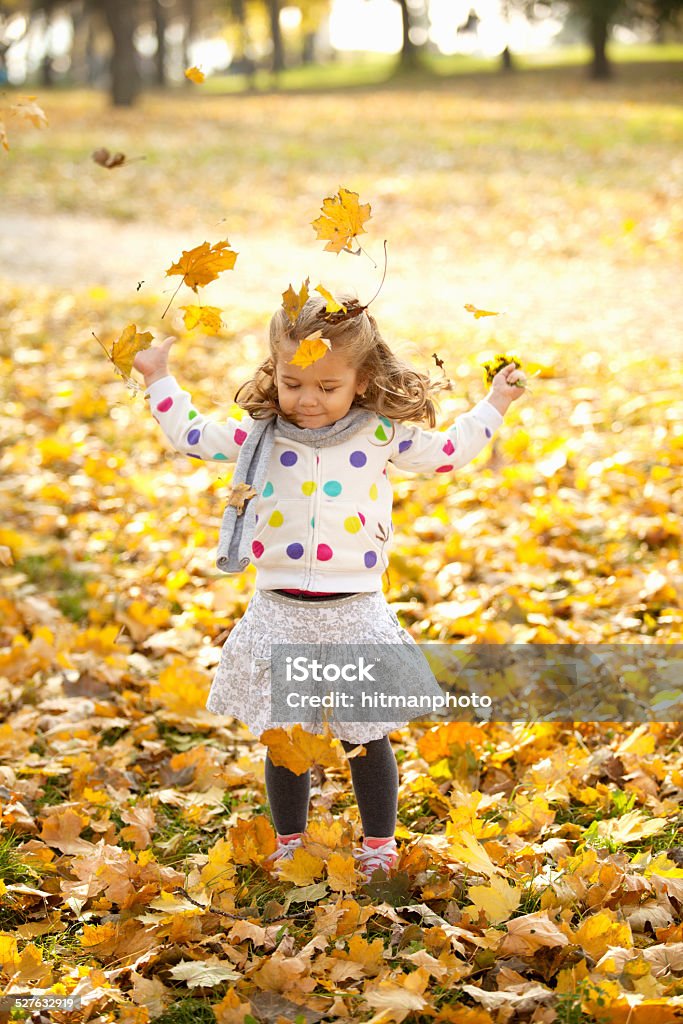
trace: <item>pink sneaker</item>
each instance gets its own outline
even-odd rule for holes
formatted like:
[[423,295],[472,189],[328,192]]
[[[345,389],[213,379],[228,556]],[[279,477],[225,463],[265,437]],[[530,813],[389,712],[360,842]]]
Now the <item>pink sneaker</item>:
[[263,866],[272,870],[277,876],[280,861],[292,859],[296,849],[302,846],[302,840],[303,832],[296,834],[292,834],[288,839],[281,839],[278,834],[278,845],[275,851],[263,860]]
[[387,876],[398,860],[398,851],[395,838],[391,837],[376,847],[369,845],[366,838],[363,842],[362,847],[354,850],[353,855],[359,862],[359,869],[366,883],[370,881],[375,870],[379,868],[383,870]]

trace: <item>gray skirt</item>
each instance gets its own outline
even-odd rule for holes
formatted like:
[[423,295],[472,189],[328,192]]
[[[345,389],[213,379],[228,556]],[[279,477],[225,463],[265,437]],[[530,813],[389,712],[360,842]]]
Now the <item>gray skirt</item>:
[[[416,642],[400,624],[381,591],[362,593],[340,598],[314,601],[304,601],[266,590],[256,590],[242,617],[233,628],[222,649],[220,662],[215,672],[206,706],[209,711],[222,715],[232,716],[244,723],[257,739],[265,729],[290,728],[296,723],[271,720],[270,661],[272,643],[303,644],[324,642],[350,644],[377,643],[405,644],[417,647]],[[337,738],[356,743],[378,739],[394,730],[404,728],[408,721],[341,722],[328,719],[330,730]],[[300,726],[310,732],[322,733],[322,726],[301,721]]]

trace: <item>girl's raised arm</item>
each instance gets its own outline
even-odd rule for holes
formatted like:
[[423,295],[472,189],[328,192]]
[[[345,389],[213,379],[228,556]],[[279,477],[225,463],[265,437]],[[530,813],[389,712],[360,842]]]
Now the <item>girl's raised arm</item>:
[[525,380],[525,375],[510,362],[498,371],[492,382],[489,394],[469,411],[458,416],[451,427],[442,432],[426,431],[416,427],[411,428],[397,422],[392,451],[389,460],[401,468],[416,471],[432,471],[444,474],[460,468],[469,462],[482,450],[501,424],[505,413],[511,403],[519,399],[523,393],[518,384]]
[[253,420],[246,415],[243,419],[229,418],[219,423],[203,415],[194,407],[190,394],[181,388],[173,375],[169,373],[167,362],[168,352],[174,339],[168,337],[160,346],[152,347],[137,354],[133,366],[145,375],[145,398],[149,398],[150,410],[170,443],[176,450],[193,458],[223,462],[236,461],[240,450],[253,424]]
[[503,416],[487,399],[483,399],[470,410],[458,416],[452,425],[446,431],[430,431],[400,423],[395,424],[396,429],[389,461],[398,467],[409,471],[447,473],[461,468],[474,459],[492,437],[503,421]]

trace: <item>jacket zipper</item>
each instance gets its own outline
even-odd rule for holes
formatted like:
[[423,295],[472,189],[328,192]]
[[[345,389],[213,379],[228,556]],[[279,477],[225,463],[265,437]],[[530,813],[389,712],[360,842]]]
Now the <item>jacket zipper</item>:
[[313,567],[316,555],[317,547],[317,538],[319,530],[320,510],[320,489],[322,472],[320,464],[319,452],[320,448],[314,448],[315,464],[315,489],[312,502],[313,510],[313,521],[311,547],[308,565],[308,574],[302,589],[310,589],[313,578]]

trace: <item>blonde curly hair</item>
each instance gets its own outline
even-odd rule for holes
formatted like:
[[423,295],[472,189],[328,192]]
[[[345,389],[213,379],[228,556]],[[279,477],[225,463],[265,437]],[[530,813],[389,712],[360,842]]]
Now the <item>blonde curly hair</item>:
[[[321,318],[327,304],[322,297],[315,295],[306,301],[293,325],[283,307],[279,308],[271,319],[269,337],[270,356],[259,365],[253,377],[240,386],[235,396],[235,402],[256,420],[283,414],[279,405],[275,369],[281,349],[292,342],[297,343],[318,331],[331,342],[333,352],[340,353],[350,366],[355,368],[360,379],[368,381],[364,395],[356,395],[352,405],[374,411],[394,421],[427,421],[430,428],[436,425],[436,406],[431,394],[446,387],[442,380],[432,381],[428,375],[412,368],[396,357],[381,336],[375,320],[365,309],[355,316],[332,325]],[[358,300],[353,294],[344,292],[335,296],[336,300],[346,306]]]

